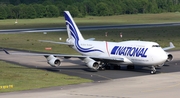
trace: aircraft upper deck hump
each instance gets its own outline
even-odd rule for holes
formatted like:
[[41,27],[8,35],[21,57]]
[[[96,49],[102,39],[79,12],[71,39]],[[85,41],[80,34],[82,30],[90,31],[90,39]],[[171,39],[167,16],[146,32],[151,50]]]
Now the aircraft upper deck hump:
[[64,16],[66,21],[66,25],[69,39],[70,38],[72,38],[77,41],[81,40],[85,40],[84,39],[78,28],[71,15],[69,12],[70,11],[64,11]]

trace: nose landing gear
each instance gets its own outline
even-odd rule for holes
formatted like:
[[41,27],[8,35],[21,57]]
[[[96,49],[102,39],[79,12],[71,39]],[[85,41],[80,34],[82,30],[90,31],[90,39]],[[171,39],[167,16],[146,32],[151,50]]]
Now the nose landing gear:
[[156,73],[156,71],[155,66],[151,66],[151,72],[149,73],[154,74]]

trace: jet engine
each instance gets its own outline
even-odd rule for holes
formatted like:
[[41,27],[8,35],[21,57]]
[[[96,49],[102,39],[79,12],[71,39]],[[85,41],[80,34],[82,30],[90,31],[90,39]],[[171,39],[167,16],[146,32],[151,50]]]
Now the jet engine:
[[47,61],[47,63],[51,65],[52,67],[56,67],[60,66],[61,62],[60,60],[52,55],[50,55],[46,57]]
[[83,60],[89,68],[96,70],[100,69],[99,68],[99,63],[92,59],[88,57],[84,59]]
[[173,60],[173,55],[169,53],[167,53],[168,58],[167,58],[166,62],[169,62]]

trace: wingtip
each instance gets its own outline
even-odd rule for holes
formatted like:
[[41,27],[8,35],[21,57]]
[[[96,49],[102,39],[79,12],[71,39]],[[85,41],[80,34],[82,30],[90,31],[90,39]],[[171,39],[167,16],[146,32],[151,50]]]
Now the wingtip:
[[170,47],[175,47],[173,43],[171,41],[170,43]]

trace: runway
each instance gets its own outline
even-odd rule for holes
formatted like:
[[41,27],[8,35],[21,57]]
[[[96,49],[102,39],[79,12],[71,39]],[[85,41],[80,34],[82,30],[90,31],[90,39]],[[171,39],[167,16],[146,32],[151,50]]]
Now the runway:
[[[174,26],[180,26],[180,23],[154,23],[150,24],[135,24],[119,25],[110,25],[94,26],[79,26],[78,28],[81,30],[95,30],[110,29],[119,29],[134,28],[140,28],[155,27],[159,27]],[[20,33],[24,33],[39,32],[57,32],[66,31],[66,28],[64,27],[53,27],[51,28],[38,28],[22,29],[12,29],[4,30],[0,30],[0,34],[9,34]]]
[[1,92],[0,97],[5,98],[3,97],[10,98],[17,98],[22,97],[31,98],[35,97],[42,98],[55,98],[59,97],[64,98],[72,98],[76,97],[81,98],[92,98],[96,97],[101,98],[147,98],[162,97],[167,98],[171,97],[175,98],[179,98],[180,82],[179,73],[180,75],[180,59],[179,54],[180,56],[180,51],[173,51],[169,53],[172,53],[174,57],[174,61],[169,63],[168,63],[160,69],[159,68],[157,74],[153,75],[149,75],[149,69],[145,68],[138,68],[138,67],[134,70],[126,70],[125,68],[121,70],[107,70],[103,71],[95,72],[90,71],[86,66],[83,65],[85,64],[78,59],[69,60],[63,59],[61,68],[52,68],[46,63],[46,59],[44,57],[40,56],[13,56],[7,55],[3,52],[0,52],[0,59],[3,60],[14,63],[24,66],[42,69],[59,73],[63,73],[69,75],[78,76],[83,78],[87,78],[95,81],[96,82],[76,85],[64,86],[41,89],[25,91],[21,91],[9,93],[2,93]]

